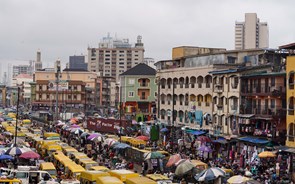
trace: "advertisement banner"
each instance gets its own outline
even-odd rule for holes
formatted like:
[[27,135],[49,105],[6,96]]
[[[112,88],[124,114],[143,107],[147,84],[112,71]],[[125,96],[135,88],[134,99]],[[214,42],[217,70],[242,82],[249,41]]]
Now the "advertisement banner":
[[[116,134],[119,133],[120,127],[120,120],[113,119],[106,119],[102,118],[88,117],[87,122],[87,129],[94,131],[106,133],[112,133]],[[122,125],[123,129],[126,129],[126,127],[131,126],[131,123],[125,120],[121,120],[122,121]]]
[[[60,80],[58,84],[58,91],[63,91],[68,90],[68,82],[64,80]],[[52,80],[50,80],[48,85],[49,89],[47,90],[52,91],[56,91],[56,81]]]

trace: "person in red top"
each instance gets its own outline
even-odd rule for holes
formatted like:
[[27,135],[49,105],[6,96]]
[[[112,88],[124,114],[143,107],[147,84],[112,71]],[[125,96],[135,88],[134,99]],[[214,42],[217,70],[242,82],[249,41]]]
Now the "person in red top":
[[133,170],[134,166],[134,165],[131,161],[128,165],[129,170]]
[[114,152],[110,152],[109,157],[112,158],[114,157]]

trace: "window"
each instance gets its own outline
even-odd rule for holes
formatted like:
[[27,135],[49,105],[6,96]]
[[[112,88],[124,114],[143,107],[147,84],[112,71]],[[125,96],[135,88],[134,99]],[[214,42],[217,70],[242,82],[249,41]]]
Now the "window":
[[141,99],[144,99],[142,100],[146,99],[145,94],[145,92],[142,92],[141,95]]
[[129,97],[134,97],[134,91],[129,91],[128,96]]
[[134,84],[135,82],[135,80],[133,79],[129,79],[129,84]]
[[157,92],[156,93],[155,91],[154,96],[157,97]]
[[271,86],[275,86],[275,77],[272,77],[271,80]]
[[275,99],[271,99],[271,108],[275,108]]

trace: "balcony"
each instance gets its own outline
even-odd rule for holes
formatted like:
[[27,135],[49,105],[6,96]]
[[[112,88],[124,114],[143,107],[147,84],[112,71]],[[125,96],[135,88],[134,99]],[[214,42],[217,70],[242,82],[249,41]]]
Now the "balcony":
[[276,83],[275,86],[271,86],[265,87],[264,84],[261,84],[261,86],[253,87],[252,87],[249,85],[242,85],[241,88],[241,95],[244,96],[267,96],[282,97],[286,95],[286,88],[285,88],[283,83]]
[[[268,108],[262,107],[250,108],[250,107],[245,110],[246,111],[241,114],[255,114],[256,116],[272,118],[282,118],[286,116],[286,110],[281,106],[274,106],[273,108],[269,107]],[[294,108],[293,111],[292,109],[293,113],[294,113]]]
[[218,93],[222,93],[223,91],[223,86],[221,85],[215,85],[214,88],[214,92]]

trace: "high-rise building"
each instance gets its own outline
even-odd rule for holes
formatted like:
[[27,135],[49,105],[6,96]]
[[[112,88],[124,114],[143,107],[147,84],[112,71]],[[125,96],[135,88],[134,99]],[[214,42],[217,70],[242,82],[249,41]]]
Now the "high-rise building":
[[124,39],[112,38],[109,34],[106,38],[105,36],[100,43],[98,48],[88,48],[88,71],[98,73],[100,76],[113,77],[118,81],[120,74],[137,65],[138,64],[143,62],[144,58],[144,46],[142,42],[142,37],[140,36],[137,37],[137,41],[133,47],[131,43],[130,44],[128,39]]
[[13,67],[13,71],[12,76],[13,78],[19,75],[20,74],[30,74],[31,76],[32,68],[30,65],[14,65]]
[[81,56],[70,56],[69,59],[69,69],[76,69],[87,70],[87,63],[85,63],[85,56],[83,55],[79,55]]
[[144,64],[148,65],[148,66],[153,68],[154,70],[156,68],[155,63],[155,59],[154,58],[150,58],[146,57],[148,58],[144,58]]
[[41,70],[42,68],[41,56],[41,52],[39,49],[37,52],[37,56],[35,64],[35,71]]
[[246,13],[245,16],[245,22],[236,22],[235,25],[235,49],[239,50],[243,49],[264,48],[268,48],[269,46],[269,35],[268,26],[267,22],[260,22],[259,18],[257,18],[257,14],[255,13]]

